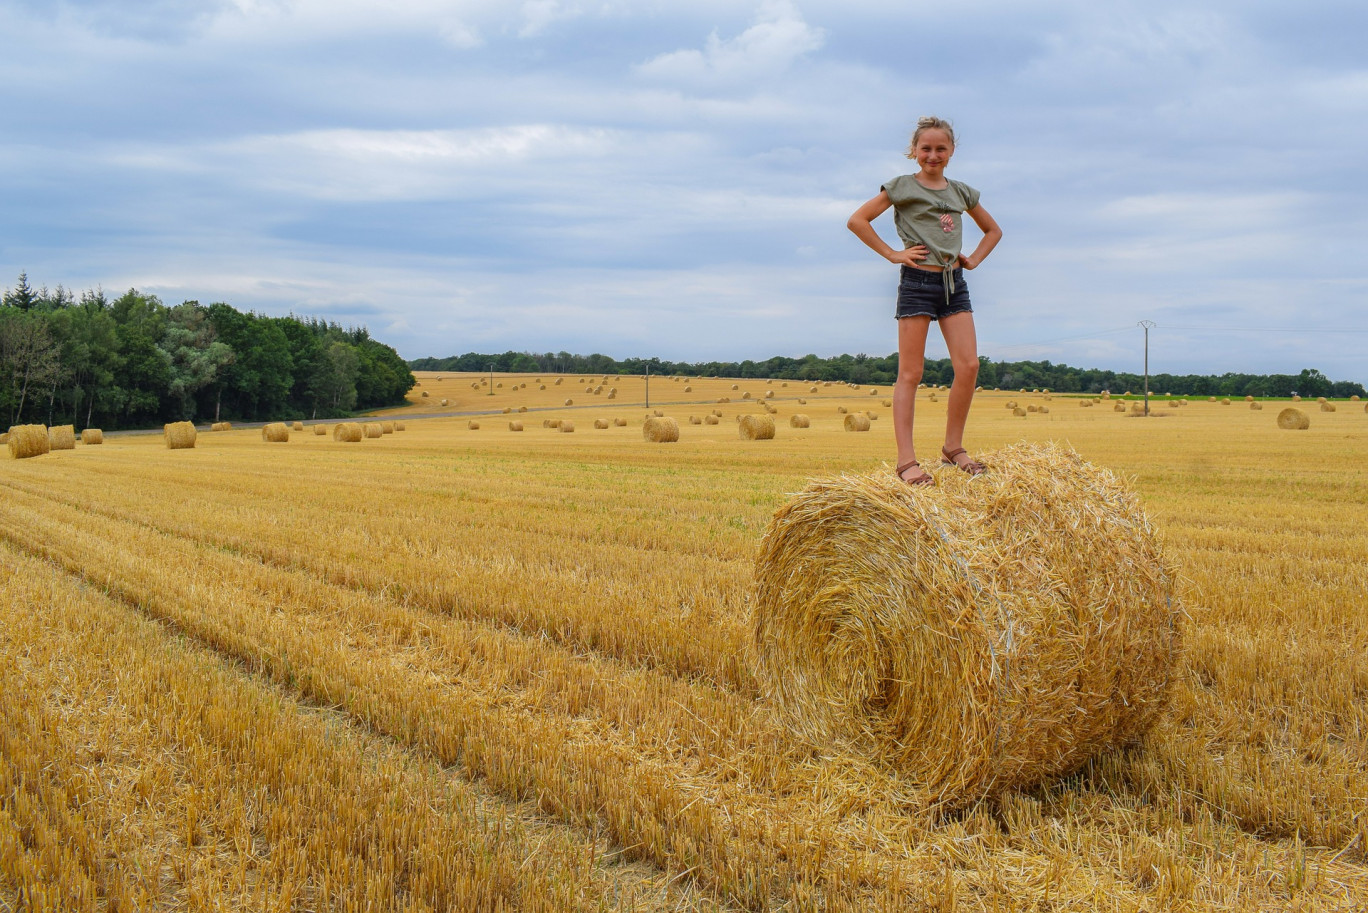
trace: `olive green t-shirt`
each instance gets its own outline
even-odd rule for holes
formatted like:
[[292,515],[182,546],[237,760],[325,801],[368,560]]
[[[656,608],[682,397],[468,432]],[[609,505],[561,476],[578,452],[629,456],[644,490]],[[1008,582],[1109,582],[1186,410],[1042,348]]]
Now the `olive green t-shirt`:
[[906,248],[920,244],[926,246],[929,253],[922,263],[931,266],[954,266],[962,248],[963,213],[979,204],[979,191],[962,182],[947,179],[948,185],[944,190],[927,189],[911,175],[901,175],[881,185],[893,203],[895,227]]

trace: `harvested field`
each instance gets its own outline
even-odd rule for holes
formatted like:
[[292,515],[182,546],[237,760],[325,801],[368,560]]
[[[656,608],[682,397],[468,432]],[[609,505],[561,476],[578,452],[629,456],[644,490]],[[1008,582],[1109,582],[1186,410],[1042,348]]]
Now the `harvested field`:
[[[755,404],[720,405],[722,425],[692,425],[668,448],[642,440],[643,383],[614,377],[622,396],[581,415],[614,423],[590,434],[529,433],[468,434],[465,418],[407,419],[407,432],[356,448],[318,439],[265,448],[254,433],[202,435],[192,453],[168,454],[159,434],[107,436],[104,447],[0,463],[0,899],[0,910],[42,889],[52,909],[464,909],[704,911],[1103,910],[1359,910],[1368,905],[1368,658],[1367,567],[1368,417],[1357,408],[1317,414],[1311,428],[1289,435],[1264,413],[1196,400],[1158,420],[1074,407],[1014,419],[992,392],[976,397],[967,446],[978,455],[1027,439],[1068,442],[1089,462],[1117,474],[1136,494],[1172,563],[1183,639],[1166,712],[1132,747],[1105,751],[1072,772],[956,810],[936,807],[906,772],[856,752],[812,751],[763,696],[751,626],[755,556],[773,515],[814,477],[889,471],[895,457],[890,416],[852,436],[834,406],[858,413],[869,396],[844,385],[818,386],[808,428],[756,446],[737,439],[735,417]],[[946,404],[920,401],[917,450],[942,485],[912,495],[934,499],[973,482],[935,460]],[[704,415],[735,379],[690,379],[692,411]],[[526,405],[572,420],[577,410],[528,387]],[[444,374],[440,395],[475,400],[468,376]],[[650,406],[687,416],[682,384],[659,382],[672,396]],[[1025,552],[1013,573],[1076,578],[1031,564]],[[1105,550],[1084,561],[1090,572],[1112,568]]]

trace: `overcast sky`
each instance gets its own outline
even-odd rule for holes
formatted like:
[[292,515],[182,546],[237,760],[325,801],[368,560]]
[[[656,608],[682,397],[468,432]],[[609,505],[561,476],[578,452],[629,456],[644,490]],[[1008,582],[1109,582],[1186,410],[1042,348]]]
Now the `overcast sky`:
[[[1368,4],[1353,2],[1075,2],[996,0],[935,5],[838,0],[527,0],[227,0],[0,0],[0,286],[26,271],[33,285],[143,290],[172,305],[188,298],[364,325],[407,357],[515,349],[695,360],[895,351],[895,270],[846,231],[845,218],[893,175],[916,169],[902,154],[917,116],[934,112],[955,122],[960,144],[947,174],[973,185],[1006,234],[998,250],[969,278],[983,355],[1138,371],[1143,351],[1137,321],[1150,318],[1153,372],[1294,372],[1314,366],[1334,379],[1368,381],[1368,259],[1364,255],[1368,177]],[[890,216],[876,224],[896,244]]]

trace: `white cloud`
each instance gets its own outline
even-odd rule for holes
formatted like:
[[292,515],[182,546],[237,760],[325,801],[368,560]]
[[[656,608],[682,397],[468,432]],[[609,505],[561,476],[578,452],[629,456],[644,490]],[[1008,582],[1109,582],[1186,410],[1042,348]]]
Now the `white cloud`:
[[797,9],[787,0],[766,0],[758,11],[753,25],[732,39],[721,39],[715,30],[709,36],[703,49],[683,49],[659,55],[638,66],[636,71],[645,76],[671,82],[690,84],[751,80],[782,73],[797,59],[820,48],[824,43],[825,31],[807,24]]

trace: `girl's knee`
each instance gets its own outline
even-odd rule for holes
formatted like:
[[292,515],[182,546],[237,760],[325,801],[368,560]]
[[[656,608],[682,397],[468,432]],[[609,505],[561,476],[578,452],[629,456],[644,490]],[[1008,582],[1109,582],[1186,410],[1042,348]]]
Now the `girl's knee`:
[[919,385],[922,379],[923,372],[919,371],[899,371],[896,382],[900,386],[908,387],[914,389]]
[[976,379],[978,374],[980,365],[977,359],[956,363],[952,362],[955,380],[963,379],[972,381]]

